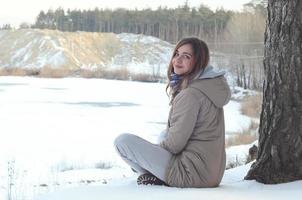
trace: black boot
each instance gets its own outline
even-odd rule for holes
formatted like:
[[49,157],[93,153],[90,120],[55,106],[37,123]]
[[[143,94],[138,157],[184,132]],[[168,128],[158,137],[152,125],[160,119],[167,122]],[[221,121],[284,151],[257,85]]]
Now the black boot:
[[168,186],[165,182],[161,180],[152,174],[148,173],[140,175],[137,179],[137,184],[140,185],[163,185]]

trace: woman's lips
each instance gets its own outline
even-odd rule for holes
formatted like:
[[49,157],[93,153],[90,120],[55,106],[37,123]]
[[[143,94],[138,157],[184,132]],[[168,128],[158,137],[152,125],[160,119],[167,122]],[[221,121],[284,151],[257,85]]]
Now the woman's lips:
[[178,65],[173,66],[176,68],[182,68],[182,66]]

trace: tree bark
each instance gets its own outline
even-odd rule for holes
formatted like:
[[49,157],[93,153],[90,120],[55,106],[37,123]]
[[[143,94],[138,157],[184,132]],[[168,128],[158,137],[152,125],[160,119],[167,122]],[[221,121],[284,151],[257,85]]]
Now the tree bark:
[[302,179],[302,11],[302,0],[268,0],[268,16],[265,34],[265,43],[264,62],[265,78],[263,90],[263,100],[259,131],[259,149],[257,159],[244,179],[248,180],[255,179],[256,181],[268,184],[282,183]]

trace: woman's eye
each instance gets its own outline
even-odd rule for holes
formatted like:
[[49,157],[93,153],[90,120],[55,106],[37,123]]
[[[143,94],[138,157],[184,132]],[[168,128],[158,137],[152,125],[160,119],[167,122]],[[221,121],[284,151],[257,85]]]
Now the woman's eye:
[[189,60],[191,59],[191,56],[186,54],[183,54],[175,53],[173,57],[173,58],[177,58]]

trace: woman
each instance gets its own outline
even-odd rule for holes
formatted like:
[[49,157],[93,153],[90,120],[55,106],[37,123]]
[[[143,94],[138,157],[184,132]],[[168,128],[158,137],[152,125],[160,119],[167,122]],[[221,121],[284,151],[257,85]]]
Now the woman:
[[224,77],[224,72],[215,72],[211,66],[208,66],[209,58],[209,51],[206,43],[197,38],[192,37],[182,39],[175,47],[168,69],[168,77],[169,81],[167,88],[169,92],[171,108],[169,115],[165,138],[161,141],[159,145],[153,144],[137,136],[129,134],[123,134],[116,138],[115,143],[116,148],[121,157],[136,171],[141,174],[137,180],[138,184],[165,185],[176,187],[217,187],[221,181],[225,168],[225,132],[223,106],[228,103],[230,96],[230,89]]

